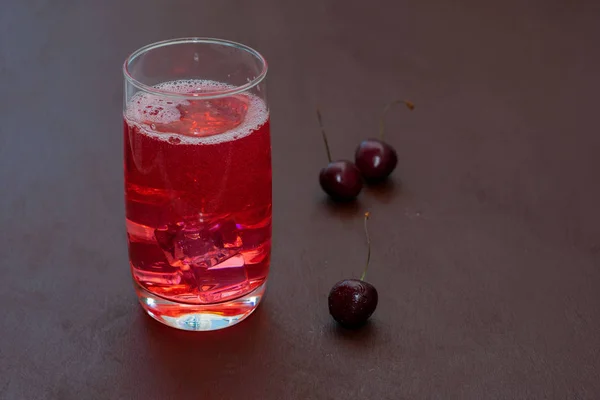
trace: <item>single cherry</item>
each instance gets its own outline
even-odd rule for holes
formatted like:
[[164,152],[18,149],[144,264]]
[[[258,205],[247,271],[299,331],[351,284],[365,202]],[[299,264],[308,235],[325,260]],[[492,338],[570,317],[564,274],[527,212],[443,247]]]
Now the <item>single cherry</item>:
[[394,105],[404,103],[411,111],[415,108],[413,102],[402,100],[396,100],[386,105],[383,110],[380,120],[380,139],[370,139],[362,141],[357,148],[355,154],[355,162],[363,177],[367,182],[372,183],[383,181],[390,175],[397,165],[397,154],[394,148],[383,140],[385,128],[384,119],[387,112]]
[[341,325],[347,328],[356,328],[364,324],[374,312],[378,303],[378,293],[374,286],[364,280],[370,263],[371,247],[370,237],[368,232],[367,223],[370,214],[365,212],[364,227],[368,247],[367,260],[365,268],[360,279],[347,279],[337,282],[330,291],[328,299],[329,311],[333,318]]
[[362,180],[360,172],[354,164],[350,161],[344,160],[332,161],[331,154],[327,138],[323,126],[321,113],[317,109],[317,115],[323,138],[329,162],[327,166],[320,171],[319,177],[319,181],[322,188],[333,200],[340,201],[349,201],[355,199],[362,189]]

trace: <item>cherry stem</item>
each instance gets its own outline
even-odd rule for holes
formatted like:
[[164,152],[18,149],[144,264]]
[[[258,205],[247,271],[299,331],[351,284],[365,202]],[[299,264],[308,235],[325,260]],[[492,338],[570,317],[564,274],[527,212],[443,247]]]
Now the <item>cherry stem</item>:
[[327,137],[324,128],[323,124],[322,117],[320,110],[317,108],[316,112],[323,139],[325,146],[327,154],[328,159],[331,164],[332,160],[332,159]]
[[379,129],[379,134],[382,141],[384,139],[385,123],[385,117],[387,113],[391,107],[400,104],[405,104],[406,106],[409,110],[413,110],[415,108],[414,104],[410,101],[404,100],[394,100],[386,105],[383,110],[380,118]]
[[366,265],[364,270],[360,278],[361,281],[364,281],[365,278],[370,264],[371,252],[371,241],[368,229],[368,224],[367,222],[369,218],[370,214],[371,213],[367,211],[364,216],[364,230],[367,241],[368,250],[367,251],[367,256]]

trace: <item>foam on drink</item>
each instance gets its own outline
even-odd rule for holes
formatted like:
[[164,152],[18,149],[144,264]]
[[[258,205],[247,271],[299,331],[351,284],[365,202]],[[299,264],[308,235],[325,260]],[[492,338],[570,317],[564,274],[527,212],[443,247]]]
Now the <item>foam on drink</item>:
[[[162,141],[166,141],[171,144],[202,145],[212,145],[240,139],[249,135],[265,124],[269,117],[268,109],[264,101],[255,95],[246,93],[218,99],[211,99],[205,100],[201,98],[187,100],[156,95],[140,91],[131,98],[127,105],[124,117],[129,125],[136,126],[143,134]],[[237,116],[242,120],[232,126],[208,135],[195,135],[183,134],[174,127],[172,131],[168,129],[170,124],[175,124],[182,120],[182,108],[201,107],[208,114],[213,113],[221,119],[217,105],[225,101],[235,102],[244,108],[245,112]],[[156,89],[175,94],[183,94],[204,93],[234,89],[233,86],[214,81],[204,80],[179,80],[177,81],[167,82],[154,86]],[[230,104],[224,109],[231,109]],[[160,125],[161,129],[157,129]]]

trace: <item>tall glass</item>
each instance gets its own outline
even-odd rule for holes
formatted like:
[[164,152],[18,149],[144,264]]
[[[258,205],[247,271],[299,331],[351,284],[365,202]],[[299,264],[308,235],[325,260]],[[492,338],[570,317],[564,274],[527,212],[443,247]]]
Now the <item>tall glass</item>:
[[270,263],[271,235],[271,157],[269,115],[265,91],[266,61],[258,52],[242,44],[221,40],[198,38],[185,38],[160,42],[143,47],[127,58],[124,65],[125,88],[124,109],[124,159],[127,230],[130,265],[136,291],[142,306],[150,316],[167,325],[181,329],[198,331],[220,329],[238,323],[255,310],[264,294]]

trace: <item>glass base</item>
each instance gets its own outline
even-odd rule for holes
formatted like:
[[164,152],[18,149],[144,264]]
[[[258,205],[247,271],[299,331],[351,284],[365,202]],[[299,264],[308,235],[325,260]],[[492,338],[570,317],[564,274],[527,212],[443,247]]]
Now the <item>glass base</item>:
[[187,331],[208,331],[222,329],[237,324],[249,316],[258,306],[266,289],[266,280],[262,285],[243,297],[221,303],[197,305],[184,303],[178,303],[155,295],[135,283],[138,298],[143,308],[151,317],[168,326]]

